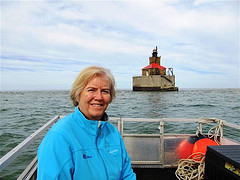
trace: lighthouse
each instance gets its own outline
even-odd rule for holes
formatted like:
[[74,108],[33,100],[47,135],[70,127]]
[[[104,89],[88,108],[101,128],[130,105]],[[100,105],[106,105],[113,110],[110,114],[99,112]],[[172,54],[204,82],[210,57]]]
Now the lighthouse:
[[175,85],[175,76],[173,73],[173,68],[167,68],[163,66],[161,66],[161,56],[158,56],[158,51],[157,47],[155,48],[154,48],[152,53],[152,57],[149,57],[149,65],[146,65],[148,66],[142,68],[142,76],[134,76],[133,79],[133,91],[178,91],[178,89]]

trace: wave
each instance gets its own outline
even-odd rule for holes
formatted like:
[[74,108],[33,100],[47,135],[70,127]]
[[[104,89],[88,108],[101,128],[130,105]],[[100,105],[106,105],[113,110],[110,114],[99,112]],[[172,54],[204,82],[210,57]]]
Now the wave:
[[10,109],[4,108],[2,109],[0,109],[0,112],[5,112],[9,110]]
[[237,107],[232,107],[233,110],[237,110],[240,109],[240,106],[235,106]]
[[188,107],[186,108],[193,107],[217,107],[215,105],[209,104],[190,104],[192,105],[186,104],[175,104],[171,106],[174,107]]
[[215,105],[207,104],[196,104],[192,105],[188,105],[188,107],[217,107]]

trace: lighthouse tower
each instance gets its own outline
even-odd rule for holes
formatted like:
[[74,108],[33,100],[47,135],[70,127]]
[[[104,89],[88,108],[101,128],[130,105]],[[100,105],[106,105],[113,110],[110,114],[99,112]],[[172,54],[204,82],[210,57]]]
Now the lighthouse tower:
[[145,67],[142,68],[142,76],[137,76],[133,77],[133,91],[177,91],[178,89],[175,85],[175,77],[173,74],[173,68],[168,68],[168,75],[166,75],[166,68],[163,66],[161,66],[161,56],[158,56],[158,51],[157,47],[153,49],[152,56],[153,57],[149,57],[149,65]]
[[158,52],[157,51],[157,47],[154,49],[153,50],[152,57],[149,57],[149,65],[143,68],[142,69],[142,76],[155,75],[166,75],[166,68],[160,65],[161,60],[161,56],[159,57],[157,56]]

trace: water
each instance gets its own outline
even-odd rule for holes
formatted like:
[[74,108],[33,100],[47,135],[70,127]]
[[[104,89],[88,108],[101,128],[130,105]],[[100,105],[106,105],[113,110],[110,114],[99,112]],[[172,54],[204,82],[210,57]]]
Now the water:
[[[154,118],[190,118],[213,117],[225,120],[230,123],[236,124],[240,125],[240,89],[189,90],[181,90],[177,92],[134,92],[130,90],[121,90],[117,91],[117,97],[108,107],[107,112],[110,117]],[[74,110],[69,98],[69,91],[26,91],[24,92],[0,92],[0,110],[1,114],[0,139],[0,158],[35,131],[56,115],[66,115],[70,113]],[[35,156],[37,148],[42,138],[42,136],[36,143],[31,146],[18,158],[1,173],[0,179],[16,179]],[[153,127],[148,123],[143,123],[139,125],[132,124],[126,127],[125,131],[148,133],[158,133],[157,125]],[[185,131],[190,132],[195,132],[196,125],[184,127],[184,124],[178,124],[178,128],[170,122],[166,128],[166,132],[181,132]],[[239,141],[240,131],[227,131],[224,135]]]

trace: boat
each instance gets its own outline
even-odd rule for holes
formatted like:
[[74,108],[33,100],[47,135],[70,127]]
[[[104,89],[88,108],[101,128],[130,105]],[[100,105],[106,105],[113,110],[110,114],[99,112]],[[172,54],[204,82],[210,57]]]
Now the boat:
[[[207,151],[205,157],[205,165],[204,169],[205,173],[205,179],[220,179],[219,177],[227,177],[227,179],[240,179],[240,142],[231,138],[227,138],[224,134],[225,127],[230,131],[240,132],[240,126],[226,122],[226,121],[214,118],[201,118],[197,119],[177,118],[163,118],[159,119],[141,118],[125,118],[111,117],[110,120],[118,129],[122,136],[127,150],[132,162],[132,167],[137,176],[137,179],[181,179],[176,174],[181,159],[178,152],[179,146],[182,142],[192,137],[195,137],[201,134],[214,140],[221,144],[221,146],[207,146]],[[0,159],[0,172],[6,168],[11,163],[29,146],[46,132],[49,128],[63,117],[58,115],[53,118],[19,144]],[[33,180],[37,179],[37,155],[17,179],[20,180],[26,179]],[[154,133],[141,133],[137,132],[138,123],[147,123],[145,124],[153,123],[155,128]],[[181,133],[170,133],[165,131],[169,125],[171,126],[175,126],[175,129],[181,128]],[[136,127],[136,131],[132,133],[125,132],[125,128],[128,123],[130,123]],[[196,129],[191,132],[195,133],[187,133],[183,130],[196,125]],[[207,134],[203,130],[206,125],[209,130]],[[218,162],[223,162],[223,167],[217,167],[220,163]],[[188,126],[184,128],[181,126]]]

